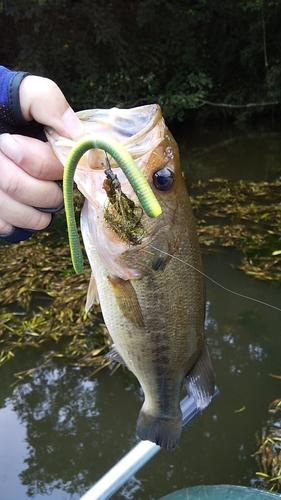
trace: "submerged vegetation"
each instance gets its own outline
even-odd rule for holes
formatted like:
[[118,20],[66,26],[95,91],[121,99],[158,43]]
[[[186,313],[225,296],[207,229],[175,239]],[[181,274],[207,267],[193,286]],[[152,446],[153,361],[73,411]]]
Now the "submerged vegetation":
[[281,178],[277,178],[275,181],[269,182],[264,181],[260,182],[243,181],[235,182],[224,179],[213,179],[206,182],[200,182],[194,187],[196,193],[193,197],[192,201],[198,221],[199,240],[203,251],[213,251],[221,247],[234,247],[240,250],[242,256],[239,268],[247,274],[259,279],[280,282],[281,276]]
[[52,357],[66,357],[80,366],[91,365],[93,358],[99,366],[109,363],[103,358],[102,353],[109,342],[106,329],[98,306],[93,306],[92,310],[86,315],[84,308],[85,301],[90,275],[89,266],[82,275],[76,275],[73,271],[66,234],[60,235],[56,240],[55,245],[49,233],[34,234],[32,239],[17,245],[0,245],[0,252],[2,256],[0,289],[1,297],[0,344],[0,365],[14,356],[18,349],[22,347],[31,347],[38,348],[47,343],[50,351],[46,354],[46,361]]
[[[17,245],[0,245],[0,267],[1,279],[0,283],[1,305],[0,336],[0,365],[14,356],[19,348],[32,346],[37,349],[45,344],[46,361],[52,357],[63,357],[80,366],[93,366],[93,371],[110,363],[102,357],[110,343],[98,304],[94,305],[90,312],[86,315],[84,307],[90,275],[90,267],[86,266],[84,273],[78,276],[73,272],[66,231],[62,231],[55,226],[50,233],[35,233],[31,239]],[[281,181],[255,183],[247,181],[232,182],[224,179],[215,179],[194,185],[192,201],[198,222],[198,229],[202,252],[222,251],[224,247],[235,247],[241,251],[240,270],[256,278],[278,282],[281,277],[281,207],[280,203]],[[57,216],[57,225],[63,220],[63,213]]]
[[[32,377],[37,370],[45,366],[54,358],[63,358],[67,361],[81,367],[86,366],[91,367],[94,373],[111,363],[104,356],[108,349],[110,341],[98,304],[95,304],[87,315],[84,309],[91,268],[87,264],[83,274],[78,275],[73,272],[65,228],[61,229],[63,213],[56,216],[56,223],[49,233],[37,233],[28,241],[15,245],[0,244],[0,275],[1,312],[0,327],[0,366],[15,356],[19,349],[28,348],[41,349],[37,365],[16,374],[18,381],[28,375]],[[240,250],[241,259],[240,270],[259,279],[279,282],[281,275],[281,235],[280,231],[281,207],[280,202],[281,178],[275,181],[255,183],[248,181],[233,182],[223,179],[215,179],[194,185],[192,201],[197,219],[200,242],[203,252],[222,252],[224,247],[233,247]],[[257,450],[254,455],[258,466],[257,478],[258,486],[281,492],[281,399],[271,402],[269,409],[272,418],[257,437]]]
[[[257,462],[259,470],[256,474],[259,479],[260,483],[271,491],[281,491],[281,413],[281,399],[275,399],[269,406],[268,410],[271,416],[268,427],[262,428],[261,435],[256,435],[258,449],[253,455]],[[271,375],[274,377],[281,379],[281,376]]]

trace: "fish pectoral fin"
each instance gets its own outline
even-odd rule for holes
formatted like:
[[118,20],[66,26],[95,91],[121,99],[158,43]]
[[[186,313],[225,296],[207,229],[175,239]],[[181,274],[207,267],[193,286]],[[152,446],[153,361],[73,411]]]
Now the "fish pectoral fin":
[[137,295],[131,281],[122,279],[118,277],[114,277],[108,276],[108,280],[110,284],[113,289],[116,300],[121,312],[126,319],[132,323],[132,326],[139,327],[144,327],[144,322],[142,312],[139,303]]
[[116,344],[112,344],[108,353],[104,356],[105,358],[115,362],[123,364],[124,366],[128,368],[127,365],[120,354],[119,353],[115,345]]
[[205,340],[205,344],[202,352],[197,362],[191,371],[187,374],[186,381],[187,392],[194,397],[197,407],[201,410],[208,406],[212,399],[214,392],[215,386],[215,382],[212,364],[209,352],[207,345]]
[[85,309],[87,313],[90,309],[94,301],[95,302],[99,303],[98,291],[97,290],[96,281],[93,274],[92,272],[91,276],[87,294]]

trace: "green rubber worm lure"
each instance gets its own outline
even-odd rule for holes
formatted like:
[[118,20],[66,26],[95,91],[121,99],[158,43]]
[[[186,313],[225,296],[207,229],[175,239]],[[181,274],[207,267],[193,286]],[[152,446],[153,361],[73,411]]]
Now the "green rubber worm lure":
[[67,158],[64,170],[63,183],[63,192],[67,225],[69,238],[70,250],[74,269],[77,274],[83,272],[83,257],[76,225],[73,198],[73,179],[76,167],[80,159],[86,151],[95,148],[102,149],[112,156],[123,171],[131,185],[143,209],[149,217],[153,218],[158,216],[163,212],[160,205],[145,177],[132,157],[120,143],[112,138],[99,138],[87,137],[80,140],[71,150]]

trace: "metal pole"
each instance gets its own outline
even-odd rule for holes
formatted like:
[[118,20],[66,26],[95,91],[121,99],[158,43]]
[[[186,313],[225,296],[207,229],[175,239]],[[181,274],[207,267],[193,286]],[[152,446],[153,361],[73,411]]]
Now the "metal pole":
[[[108,500],[117,491],[147,462],[161,449],[159,446],[149,441],[141,441],[114,466],[87,492],[82,496],[80,500]],[[193,397],[187,396],[181,402],[181,408],[183,416],[182,421],[183,428],[189,424],[201,411],[197,408]],[[219,394],[218,388],[215,388],[213,399]]]

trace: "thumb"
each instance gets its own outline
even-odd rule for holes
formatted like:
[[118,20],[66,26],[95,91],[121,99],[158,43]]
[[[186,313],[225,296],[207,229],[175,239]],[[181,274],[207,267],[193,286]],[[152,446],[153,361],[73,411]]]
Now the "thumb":
[[29,121],[33,119],[42,124],[54,128],[58,134],[75,140],[80,139],[84,132],[82,124],[68,103],[61,90],[52,80],[38,76],[28,75],[21,83],[19,91],[20,93],[20,103],[22,113],[25,119]]

